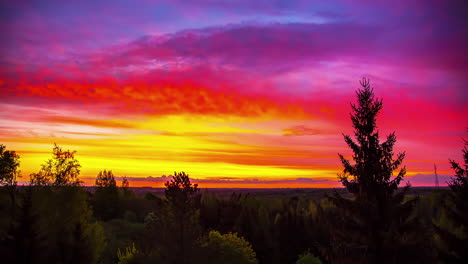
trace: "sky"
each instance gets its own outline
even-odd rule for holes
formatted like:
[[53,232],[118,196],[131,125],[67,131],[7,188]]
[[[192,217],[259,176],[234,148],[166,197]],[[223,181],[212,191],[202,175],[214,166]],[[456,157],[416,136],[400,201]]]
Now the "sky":
[[129,177],[131,186],[160,187],[174,171],[184,171],[202,187],[267,188],[338,187],[337,174],[343,171],[337,153],[350,157],[352,153],[343,140],[343,134],[353,134],[350,113],[361,77],[369,77],[376,96],[383,99],[383,110],[377,121],[382,141],[391,131],[397,134],[395,153],[406,151],[407,180],[414,186],[434,185],[434,164],[443,186],[453,174],[448,159],[461,160],[462,138],[467,138],[468,116],[468,18],[466,1],[400,0],[391,1],[349,0],[316,1],[266,0],[195,0],[187,1],[57,0],[39,1],[5,0],[0,5],[0,143],[21,155],[22,181],[27,181],[51,155],[54,142],[66,149],[77,150],[76,157],[81,163],[81,180],[90,185],[100,170],[112,170],[117,177]]

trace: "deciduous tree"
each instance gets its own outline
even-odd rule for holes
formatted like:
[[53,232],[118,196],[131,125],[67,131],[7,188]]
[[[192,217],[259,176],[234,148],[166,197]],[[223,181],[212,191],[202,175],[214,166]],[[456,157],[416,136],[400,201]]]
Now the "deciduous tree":
[[19,155],[14,151],[10,150],[6,150],[6,147],[0,143],[0,185],[9,186],[15,186],[17,182],[16,181],[20,174],[20,172],[18,169],[20,164],[19,159]]
[[53,153],[53,158],[48,160],[45,164],[41,165],[40,171],[36,173],[32,173],[30,176],[30,180],[32,185],[37,185],[41,186],[50,185],[56,186],[73,185],[78,185],[80,182],[78,178],[80,171],[81,166],[79,162],[75,157],[76,151],[64,150],[55,143],[54,142]]
[[17,178],[20,177],[19,164],[20,166],[19,155],[14,151],[10,150],[6,150],[6,147],[0,143],[0,186],[4,186],[9,194],[10,200],[10,213],[12,218],[15,214],[15,210],[17,206],[16,203],[16,192]]
[[235,233],[221,234],[217,231],[210,231],[207,240],[202,246],[201,252],[206,254],[202,257],[202,263],[213,264],[217,263],[232,264],[257,264],[256,255],[249,242]]

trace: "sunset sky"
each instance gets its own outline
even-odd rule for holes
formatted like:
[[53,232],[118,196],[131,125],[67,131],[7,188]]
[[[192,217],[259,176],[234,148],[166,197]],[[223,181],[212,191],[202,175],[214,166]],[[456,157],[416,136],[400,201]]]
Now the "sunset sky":
[[368,76],[378,98],[383,98],[384,108],[377,121],[382,138],[395,130],[397,137],[396,151],[406,151],[407,180],[417,186],[434,184],[434,163],[443,185],[453,173],[447,159],[461,160],[462,138],[467,138],[468,116],[468,25],[464,1],[429,1],[425,0],[365,1],[337,0],[330,1],[252,0],[131,1],[111,0],[34,1],[6,0],[0,4],[0,143],[21,155],[22,182],[29,180],[29,174],[38,170],[41,163],[50,158],[54,141],[66,149],[77,150],[76,156],[82,165],[81,178],[89,185],[100,169],[112,170],[117,177],[129,176],[131,186],[161,186],[174,171],[185,171],[203,187],[319,187],[340,186],[336,176],[342,169],[337,153],[352,155],[341,134],[353,134],[349,113],[361,77]]

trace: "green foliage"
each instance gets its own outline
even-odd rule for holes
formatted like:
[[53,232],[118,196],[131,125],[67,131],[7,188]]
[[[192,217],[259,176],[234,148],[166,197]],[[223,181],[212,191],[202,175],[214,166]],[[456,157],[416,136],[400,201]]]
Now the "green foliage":
[[31,181],[33,185],[20,188],[19,213],[10,215],[12,223],[7,239],[3,241],[7,246],[1,249],[7,249],[5,256],[16,260],[20,257],[22,262],[53,263],[98,263],[105,245],[102,226],[98,223],[92,220],[92,212],[88,202],[88,194],[82,187],[78,186],[79,163],[74,157],[75,152],[64,151],[55,144],[54,149],[54,158],[43,164],[40,172],[32,175]]
[[79,186],[62,186],[58,187],[42,186],[27,186],[19,189],[19,213],[13,216],[13,224],[8,233],[8,237],[0,242],[0,251],[7,263],[93,263],[99,263],[105,245],[103,229],[99,222],[92,221],[92,213],[87,202],[88,194]]
[[99,263],[102,258],[103,251],[106,247],[106,243],[103,228],[101,223],[99,222],[92,221],[89,219],[84,223],[76,225],[74,234],[75,238],[75,251],[74,258],[73,262],[78,263]]
[[138,253],[138,251],[136,248],[134,243],[132,243],[131,246],[127,247],[123,253],[119,248],[117,254],[118,260],[117,264],[129,264],[131,260],[135,258],[135,257]]
[[254,264],[258,263],[256,259],[256,255],[251,246],[250,243],[243,238],[238,236],[236,233],[230,233],[222,235],[217,231],[210,231],[208,235],[207,241],[202,245],[202,252],[206,252],[203,263],[207,263],[242,264]]
[[71,151],[67,150],[65,151],[60,147],[54,143],[53,152],[53,158],[48,160],[45,164],[41,165],[41,170],[36,173],[32,173],[30,176],[30,180],[32,185],[44,186],[49,185],[55,186],[74,185],[78,185],[80,182],[78,178],[80,171],[81,166],[75,156],[76,151]]
[[44,251],[46,255],[52,262],[61,263],[70,263],[80,258],[82,261],[77,263],[97,263],[105,244],[103,230],[99,223],[92,221],[92,212],[90,207],[87,202],[87,194],[81,187],[75,186],[62,186],[58,188],[38,187],[34,189],[34,195],[35,207],[39,216],[39,228],[41,236],[43,236],[47,247]]
[[151,260],[159,259],[165,263],[177,263],[179,264],[190,263],[191,259],[196,255],[197,241],[201,234],[201,230],[199,220],[199,207],[200,201],[199,190],[196,184],[192,185],[188,175],[183,172],[179,173],[175,173],[171,181],[166,183],[165,197],[166,199],[164,205],[156,212],[149,213],[145,219],[145,223],[147,230],[143,239],[138,246],[138,248],[148,261]]
[[[103,231],[99,223],[92,221],[92,212],[87,202],[88,196],[84,189],[78,186],[79,163],[74,157],[75,152],[64,151],[55,144],[54,149],[54,158],[44,164],[40,172],[32,175],[31,182],[33,186],[19,188],[19,205],[14,204],[13,208],[18,207],[19,213],[14,213],[9,214],[10,224],[8,236],[0,241],[2,252],[6,259],[27,263],[33,262],[40,263],[98,263],[104,246]],[[11,160],[17,160],[17,155],[10,155]],[[10,168],[16,168],[16,165]]]
[[103,263],[114,263],[118,261],[116,253],[119,251],[131,246],[144,236],[145,232],[145,225],[141,222],[132,222],[122,219],[112,219],[102,223],[104,230],[104,236],[106,240],[106,248],[105,248],[101,258]]
[[315,222],[309,209],[310,205],[310,201],[306,199],[296,197],[279,199],[271,197],[264,199],[258,198],[248,195],[233,194],[224,198],[220,198],[212,192],[205,192],[201,199],[201,222],[206,231],[215,230],[220,230],[225,233],[236,232],[251,242],[260,263],[294,263],[301,252],[313,246],[316,233],[320,232],[320,227],[315,227]]
[[318,258],[313,255],[309,252],[308,252],[299,256],[298,261],[297,259],[296,264],[322,264],[322,261]]

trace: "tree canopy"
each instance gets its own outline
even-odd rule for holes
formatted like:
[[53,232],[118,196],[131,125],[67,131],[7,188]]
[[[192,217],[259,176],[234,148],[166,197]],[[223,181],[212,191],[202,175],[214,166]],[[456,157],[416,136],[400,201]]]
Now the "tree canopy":
[[53,152],[53,157],[41,165],[40,171],[36,173],[32,173],[30,176],[30,180],[32,185],[50,185],[57,186],[72,185],[76,185],[80,183],[78,177],[80,173],[80,168],[81,166],[79,162],[75,157],[76,151],[64,150],[61,147],[54,143]]
[[251,246],[249,242],[242,237],[240,237],[235,233],[222,234],[217,231],[210,231],[206,242],[202,246],[206,253],[207,253],[204,257],[204,263],[210,264],[208,263],[241,264],[257,264],[258,262],[256,258],[256,255]]
[[96,178],[95,185],[98,187],[116,187],[116,183],[114,175],[111,171],[104,170],[99,172]]

